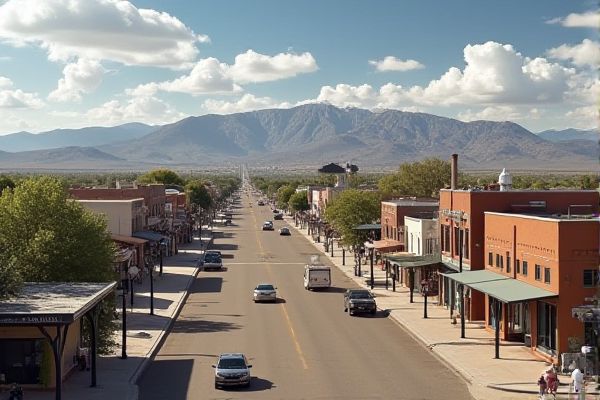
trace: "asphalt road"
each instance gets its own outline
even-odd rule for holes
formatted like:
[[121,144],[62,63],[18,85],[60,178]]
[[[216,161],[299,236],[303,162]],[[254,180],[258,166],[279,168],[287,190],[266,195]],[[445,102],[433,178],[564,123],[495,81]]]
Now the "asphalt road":
[[[262,222],[273,217],[270,207],[256,205],[256,199],[243,194],[241,205],[233,219],[234,226],[224,228],[216,238],[213,248],[223,251],[226,270],[222,272],[200,272],[178,319],[160,351],[139,382],[141,400],[162,399],[345,399],[472,399],[464,382],[440,362],[380,310],[376,316],[352,317],[343,312],[343,290],[355,285],[337,269],[332,268],[332,289],[320,292],[305,291],[302,284],[303,267],[315,250],[311,244],[292,229],[292,237],[279,236],[277,230],[288,222],[275,221],[275,231],[261,231]],[[214,370],[210,367],[221,352],[244,352],[251,361],[253,378],[250,388],[219,390],[214,389]],[[279,301],[275,304],[253,304],[252,291],[257,283],[272,283],[277,286]]]

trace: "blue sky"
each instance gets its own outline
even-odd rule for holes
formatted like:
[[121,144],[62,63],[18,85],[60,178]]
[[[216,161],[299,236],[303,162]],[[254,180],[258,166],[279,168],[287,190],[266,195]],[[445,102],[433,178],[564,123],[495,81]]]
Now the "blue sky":
[[311,102],[328,102],[337,106],[426,112],[467,121],[481,119],[514,121],[535,132],[553,128],[596,128],[599,85],[596,70],[600,56],[597,33],[600,21],[594,1],[551,0],[486,2],[461,0],[447,1],[266,0],[170,1],[64,0],[0,0],[0,134],[99,125],[108,126],[135,121],[161,125],[192,115],[240,112],[266,108],[283,108]]

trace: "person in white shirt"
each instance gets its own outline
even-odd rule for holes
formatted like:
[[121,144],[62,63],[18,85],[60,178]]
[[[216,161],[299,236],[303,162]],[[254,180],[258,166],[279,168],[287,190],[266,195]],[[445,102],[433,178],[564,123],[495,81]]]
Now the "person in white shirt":
[[584,376],[582,372],[579,368],[577,368],[572,372],[571,376],[573,388],[576,393],[578,393],[582,391],[584,383]]

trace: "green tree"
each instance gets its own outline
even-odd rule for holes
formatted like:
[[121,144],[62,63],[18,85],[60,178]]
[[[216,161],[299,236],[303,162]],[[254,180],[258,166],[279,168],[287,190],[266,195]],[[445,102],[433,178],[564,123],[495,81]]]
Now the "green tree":
[[291,186],[287,185],[283,186],[281,186],[277,191],[276,197],[277,201],[277,206],[278,208],[287,209],[290,198],[295,192],[295,188]]
[[9,188],[11,189],[15,187],[15,182],[9,177],[5,175],[0,175],[0,194],[5,188]]
[[401,164],[398,172],[390,177],[384,177],[379,182],[379,188],[382,193],[387,196],[396,196],[400,195],[420,197],[439,197],[439,190],[450,183],[451,167],[450,162],[435,158],[429,158],[417,162]]
[[309,205],[306,191],[301,191],[295,193],[291,195],[288,202],[289,209],[293,212],[305,211],[310,209],[310,205]]
[[[61,181],[51,177],[42,177],[26,179],[12,190],[5,190],[0,198],[0,266],[19,272],[18,281],[47,282],[108,282],[116,279],[112,264],[115,252],[115,248],[107,229],[107,224],[103,217],[86,210],[77,202],[69,199]],[[101,319],[99,348],[106,351],[112,342],[112,316],[105,314]]]
[[157,183],[177,185],[181,186],[185,185],[185,181],[175,172],[171,170],[167,169],[156,169],[142,175],[138,178],[138,182],[143,183]]
[[187,183],[185,190],[186,189],[190,203],[195,204],[199,207],[205,210],[209,209],[213,203],[211,195],[207,189],[204,182],[197,180]]
[[348,246],[357,246],[361,244],[364,239],[362,234],[354,229],[357,225],[372,223],[376,221],[380,216],[380,201],[378,195],[373,192],[367,192],[354,189],[350,189],[342,192],[328,206],[325,211],[325,218],[342,237],[342,244]]

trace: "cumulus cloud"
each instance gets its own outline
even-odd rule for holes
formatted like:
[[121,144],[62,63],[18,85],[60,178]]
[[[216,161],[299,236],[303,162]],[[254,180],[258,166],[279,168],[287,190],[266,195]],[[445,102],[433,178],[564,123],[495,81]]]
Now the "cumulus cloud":
[[207,38],[202,39],[178,19],[166,13],[153,10],[137,8],[128,1],[116,0],[8,0],[0,6],[0,39],[15,46],[36,45],[46,49],[50,60],[68,62],[74,57],[101,60],[112,60],[128,65],[143,65],[182,68],[187,66],[196,59],[198,52],[194,44]]
[[600,121],[598,107],[595,105],[591,105],[587,106],[578,107],[566,113],[566,117],[570,120],[571,126],[582,129],[586,129],[597,128]]
[[274,56],[270,56],[258,53],[252,50],[246,51],[248,52],[237,55],[234,63],[230,68],[230,73],[233,79],[239,83],[262,82],[273,81],[293,77],[303,73],[315,72],[318,68],[316,61],[310,53],[306,52],[301,54],[287,53],[280,53]]
[[278,102],[269,97],[257,97],[251,94],[244,94],[239,100],[230,102],[219,100],[209,99],[203,102],[202,107],[207,113],[222,114],[227,114],[252,111],[271,108],[290,108],[292,105],[286,102]]
[[403,60],[397,58],[393,56],[387,56],[382,60],[370,60],[369,64],[374,66],[376,70],[381,72],[390,71],[406,71],[425,68],[425,66],[419,62],[413,59]]
[[88,119],[105,123],[119,123],[143,121],[147,123],[162,124],[176,121],[186,116],[163,101],[157,98],[150,96],[138,96],[130,99],[124,102],[117,100],[112,100],[101,105],[101,106],[88,110],[85,115]]
[[486,107],[478,111],[468,109],[462,112],[458,113],[457,118],[460,120],[467,122],[479,120],[504,121],[513,121],[539,119],[542,112],[536,108],[520,109],[516,107],[507,105],[502,105],[500,106],[492,106]]
[[504,45],[494,42],[488,42],[483,44],[467,45],[464,50],[465,66],[463,70],[452,66],[438,79],[433,80],[426,86],[415,86],[407,88],[389,82],[377,90],[368,85],[352,86],[339,83],[336,87],[326,86],[322,88],[317,100],[330,102],[335,105],[374,108],[401,108],[415,105],[426,106],[479,105],[529,104],[561,102],[568,87],[568,81],[575,71],[542,58],[531,59],[524,57],[510,45]]
[[[220,63],[218,59],[214,58],[207,58],[199,61],[194,67],[190,73],[174,80],[155,84],[156,88],[165,91],[187,93],[194,95],[213,93],[228,93],[241,91],[241,89],[234,81],[229,73],[229,67],[224,63]],[[154,84],[150,84],[146,89],[151,89]]]
[[37,109],[44,106],[44,102],[39,98],[37,93],[28,93],[18,89],[13,89],[13,82],[8,78],[0,76],[0,109]]
[[1,76],[0,77],[0,89],[5,88],[9,88],[13,86],[13,81],[8,78]]
[[101,84],[105,70],[101,64],[97,60],[80,59],[75,63],[71,63],[65,66],[63,70],[64,78],[59,80],[57,89],[51,92],[48,97],[51,100],[62,102],[69,101],[80,101],[82,93],[89,93],[95,90]]
[[572,13],[565,17],[561,17],[552,19],[546,22],[552,24],[559,24],[565,27],[578,27],[598,29],[600,26],[600,14],[596,11],[590,11],[583,13]]
[[550,49],[547,53],[549,57],[565,60],[570,60],[575,66],[591,66],[595,68],[600,64],[600,43],[585,38],[580,44],[572,46],[570,45],[564,44],[558,47]]

